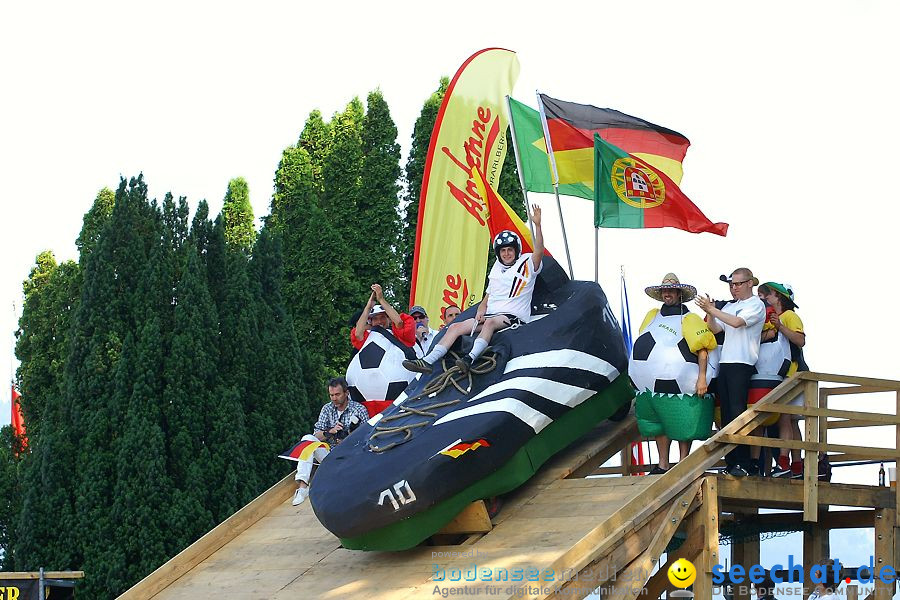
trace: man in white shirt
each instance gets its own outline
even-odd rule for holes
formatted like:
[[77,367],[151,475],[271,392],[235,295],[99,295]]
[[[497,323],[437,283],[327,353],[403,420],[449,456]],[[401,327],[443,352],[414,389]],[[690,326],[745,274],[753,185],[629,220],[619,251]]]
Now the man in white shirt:
[[527,323],[531,316],[531,303],[536,279],[541,270],[544,251],[541,223],[541,210],[539,206],[532,205],[532,222],[534,226],[534,252],[522,254],[522,244],[517,234],[508,230],[502,231],[495,237],[493,245],[497,258],[489,274],[488,286],[483,299],[479,305],[474,319],[455,321],[449,326],[440,343],[434,346],[427,355],[420,359],[404,361],[403,366],[411,371],[428,374],[433,371],[433,364],[445,356],[449,349],[460,336],[480,331],[470,353],[458,359],[455,366],[465,375],[473,363],[487,347],[494,332],[508,327],[514,323]]
[[[709,315],[709,328],[714,333],[725,332],[725,337],[721,350],[717,387],[721,405],[722,425],[725,426],[746,410],[750,379],[754,372],[759,353],[761,334],[765,319],[765,305],[752,290],[759,283],[750,270],[742,267],[734,270],[730,276],[721,275],[720,279],[728,283],[733,299],[718,310],[708,295],[696,300],[697,305]],[[727,473],[737,477],[746,476],[751,466],[749,447],[740,445],[726,455]]]

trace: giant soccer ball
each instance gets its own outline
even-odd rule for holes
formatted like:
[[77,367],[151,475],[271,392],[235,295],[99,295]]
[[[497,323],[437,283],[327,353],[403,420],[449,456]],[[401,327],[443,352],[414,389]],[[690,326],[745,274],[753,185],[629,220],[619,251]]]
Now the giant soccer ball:
[[370,400],[395,400],[406,388],[409,382],[415,377],[415,373],[409,371],[402,366],[403,360],[416,357],[414,351],[400,342],[390,333],[380,327],[372,328],[362,349],[352,358],[346,373],[351,398],[360,403]]
[[[698,357],[691,352],[685,339],[665,329],[651,326],[635,340],[629,364],[629,374],[638,391],[649,391],[657,393],[682,394],[696,394],[696,382],[698,374]],[[714,361],[710,360],[707,366],[707,383],[711,382],[716,373]]]

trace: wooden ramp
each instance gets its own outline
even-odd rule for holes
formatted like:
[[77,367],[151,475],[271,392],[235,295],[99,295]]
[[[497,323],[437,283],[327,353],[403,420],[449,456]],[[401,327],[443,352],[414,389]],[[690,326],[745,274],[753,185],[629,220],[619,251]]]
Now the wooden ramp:
[[[502,578],[502,569],[543,568],[559,558],[595,526],[643,491],[649,482],[647,477],[622,477],[595,479],[565,479],[586,464],[600,464],[637,436],[636,422],[631,416],[619,423],[606,422],[549,461],[529,482],[508,496],[489,533],[471,536],[460,545],[423,546],[404,552],[364,552],[342,549],[338,540],[320,525],[307,502],[295,508],[289,503],[296,485],[291,474],[120,597],[127,598],[191,599],[220,596],[236,599],[291,598],[389,599],[431,597],[434,587],[474,586],[464,571],[474,565],[494,571]],[[435,567],[446,572],[446,581],[435,582]],[[493,583],[506,589],[522,582]],[[459,574],[462,581],[448,581]]]
[[[744,502],[760,508],[769,504],[803,510],[785,517],[815,524],[829,504],[875,508],[856,517],[874,522],[880,538],[875,550],[886,562],[897,556],[894,533],[900,490],[818,484],[816,466],[819,453],[828,453],[834,462],[876,456],[888,461],[900,457],[900,382],[811,373],[794,375],[699,447],[662,477],[583,477],[610,470],[597,468],[639,437],[633,416],[619,423],[606,422],[549,461],[530,481],[510,495],[487,533],[464,536],[435,535],[433,544],[398,553],[348,551],[318,523],[308,504],[292,508],[293,477],[287,477],[125,593],[122,598],[194,599],[220,596],[235,599],[402,599],[469,596],[504,598],[582,598],[602,586],[604,599],[656,598],[669,586],[663,571],[652,573],[682,556],[696,563],[698,575],[693,590],[697,598],[711,598],[711,568],[718,563],[718,539],[722,505],[735,504],[734,512],[745,512]],[[763,482],[711,476],[707,474],[736,443],[805,449],[806,472],[803,483],[777,480]],[[894,449],[829,444],[826,436],[829,428],[872,425],[896,427]],[[828,409],[829,396],[886,391],[896,396],[896,411],[891,415]],[[772,412],[805,414],[805,441],[768,440],[751,434]],[[825,518],[811,533],[806,561],[818,558],[828,528]],[[679,529],[687,540],[660,565],[660,557]],[[804,407],[787,405],[799,393],[805,393]],[[893,585],[885,585],[875,596],[889,598]],[[842,387],[820,388],[818,383],[828,381]]]

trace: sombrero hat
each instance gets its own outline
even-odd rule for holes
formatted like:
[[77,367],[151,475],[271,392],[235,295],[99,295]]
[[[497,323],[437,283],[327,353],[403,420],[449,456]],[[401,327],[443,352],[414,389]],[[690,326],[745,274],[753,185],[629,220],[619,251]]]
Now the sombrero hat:
[[655,300],[662,302],[663,301],[661,293],[663,289],[676,289],[680,291],[681,297],[681,302],[686,303],[693,299],[697,296],[697,290],[694,286],[680,283],[678,277],[673,273],[669,273],[664,276],[661,285],[646,287],[644,291],[649,296]]

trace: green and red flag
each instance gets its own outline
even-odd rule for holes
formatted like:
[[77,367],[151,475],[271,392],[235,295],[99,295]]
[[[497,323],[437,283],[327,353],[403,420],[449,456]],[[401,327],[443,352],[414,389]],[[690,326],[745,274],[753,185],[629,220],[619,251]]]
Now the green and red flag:
[[[550,141],[557,167],[560,193],[592,200],[594,196],[594,150],[593,135],[598,134],[604,139],[633,154],[665,173],[676,183],[680,183],[683,174],[682,161],[691,142],[680,133],[613,109],[597,107],[558,100],[542,94],[541,99],[546,117]],[[551,168],[539,112],[510,98],[510,111],[526,187],[529,191],[553,193]]]
[[651,228],[672,227],[695,233],[707,232],[725,236],[728,228],[728,223],[712,223],[664,171],[633,153],[629,153],[602,139],[599,134],[594,134],[594,147],[595,226],[615,228]]

